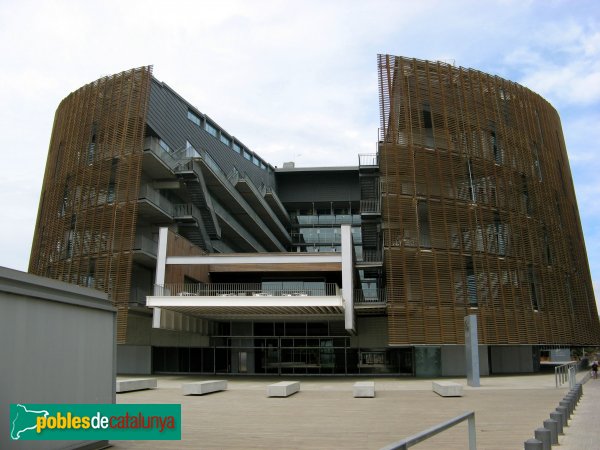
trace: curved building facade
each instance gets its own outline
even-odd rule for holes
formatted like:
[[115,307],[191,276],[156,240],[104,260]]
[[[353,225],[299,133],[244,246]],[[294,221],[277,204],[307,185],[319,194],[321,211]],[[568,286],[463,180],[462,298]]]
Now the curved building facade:
[[597,342],[600,335],[592,285],[570,169],[559,117],[555,109],[540,96],[519,84],[477,71],[440,63],[379,54],[378,62],[381,115],[379,154],[380,161],[385,270],[387,286],[389,345],[460,344],[464,342],[463,318],[471,313],[478,316],[480,344],[586,345]]
[[515,83],[476,71],[439,63],[384,55],[378,57],[381,127],[377,154],[359,155],[357,167],[296,167],[291,161],[277,169],[167,85],[153,77],[151,67],[138,68],[99,79],[72,92],[57,107],[29,265],[30,273],[103,290],[117,308],[118,373],[168,372],[286,374],[352,374],[461,375],[465,373],[465,315],[477,315],[481,374],[537,371],[546,352],[569,358],[569,348],[599,344],[600,329],[579,216],[559,118],[552,106],[535,93]]
[[29,267],[29,272],[71,283],[94,288],[107,292],[118,311],[118,334],[124,339],[130,296],[133,252],[135,237],[146,118],[151,78],[151,67],[143,67],[100,79],[78,89],[65,98],[57,108],[49,149]]

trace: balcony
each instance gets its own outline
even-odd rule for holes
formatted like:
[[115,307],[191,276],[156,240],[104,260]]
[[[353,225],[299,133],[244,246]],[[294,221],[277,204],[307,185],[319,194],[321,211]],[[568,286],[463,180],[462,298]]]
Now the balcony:
[[381,215],[381,203],[380,199],[366,199],[364,200],[360,200],[360,209],[361,215],[366,216],[377,216]]
[[[215,160],[205,151],[200,151],[200,158],[195,158],[193,162],[199,164],[206,188],[210,191],[212,197],[213,205],[218,202],[223,206],[222,210],[229,211],[244,228],[255,237],[260,243],[261,247],[269,251],[277,251],[284,252],[285,248],[280,241],[252,208],[240,193],[234,186],[231,181]],[[190,172],[193,167],[188,163],[178,167],[176,171],[178,174],[183,175]],[[218,223],[223,227],[228,224]]]
[[180,161],[173,153],[167,151],[160,146],[159,139],[149,137],[144,140],[144,146],[143,167],[145,172],[155,179],[166,179],[174,177],[173,170]]
[[387,303],[387,296],[386,289],[355,289],[354,304],[356,311],[362,314],[378,314],[386,311]]
[[359,169],[377,169],[379,166],[379,156],[376,152],[375,154],[359,154]]
[[158,242],[156,241],[150,236],[142,234],[136,234],[133,248],[134,254],[134,260],[139,263],[143,265],[154,266],[156,261],[156,257],[158,248]]
[[311,286],[276,288],[260,283],[216,283],[214,284],[168,284],[155,286],[154,296],[148,298],[148,306],[176,311],[184,314],[206,318],[243,317],[253,316],[262,317],[285,316],[303,316],[312,315],[341,317],[344,312],[344,304],[339,287],[333,283],[325,283],[318,286]]
[[138,213],[143,216],[153,221],[171,221],[173,218],[173,205],[165,196],[148,184],[142,184],[140,187],[140,191],[138,197]]

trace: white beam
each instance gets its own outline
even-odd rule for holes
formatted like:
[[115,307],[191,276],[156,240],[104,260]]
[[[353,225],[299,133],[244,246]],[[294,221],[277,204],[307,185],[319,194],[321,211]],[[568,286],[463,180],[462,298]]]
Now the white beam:
[[350,225],[341,225],[341,245],[342,267],[342,295],[344,300],[345,316],[345,329],[351,333],[355,333],[354,302],[354,250]]

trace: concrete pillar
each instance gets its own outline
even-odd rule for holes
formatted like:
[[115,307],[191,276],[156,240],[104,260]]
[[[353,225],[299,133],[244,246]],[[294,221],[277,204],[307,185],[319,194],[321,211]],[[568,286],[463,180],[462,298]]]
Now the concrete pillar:
[[466,361],[467,383],[469,386],[476,387],[480,387],[480,374],[479,363],[478,342],[477,319],[477,315],[469,315],[464,318],[465,336],[465,357]]

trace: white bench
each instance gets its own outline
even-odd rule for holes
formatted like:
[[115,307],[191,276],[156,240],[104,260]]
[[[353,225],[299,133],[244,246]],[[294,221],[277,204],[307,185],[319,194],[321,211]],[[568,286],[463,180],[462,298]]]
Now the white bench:
[[372,381],[363,381],[354,383],[353,388],[353,398],[371,398],[375,397],[375,383]]
[[460,384],[452,382],[432,382],[432,387],[433,391],[443,397],[451,397],[462,396],[462,392],[463,386]]
[[268,385],[267,390],[267,397],[287,397],[299,391],[300,389],[300,382],[284,381]]
[[199,382],[187,383],[182,385],[183,395],[203,395],[209,393],[226,390],[227,388],[227,380],[210,380],[208,381],[203,381]]
[[116,393],[120,393],[140,390],[149,389],[153,389],[157,387],[157,378],[147,378],[143,379],[138,379],[116,380]]

